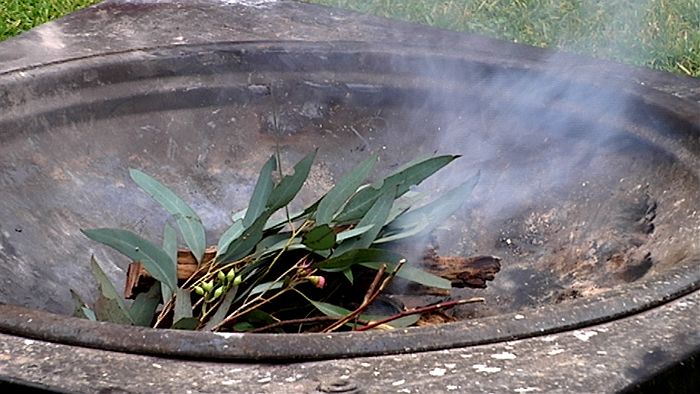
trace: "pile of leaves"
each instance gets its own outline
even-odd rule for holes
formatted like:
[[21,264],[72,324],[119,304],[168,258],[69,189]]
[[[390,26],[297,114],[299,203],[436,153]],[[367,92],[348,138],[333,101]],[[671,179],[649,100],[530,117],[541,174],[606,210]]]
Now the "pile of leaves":
[[300,212],[290,214],[288,206],[301,189],[310,172],[316,151],[296,163],[292,174],[284,175],[274,154],[262,167],[247,208],[232,215],[232,224],[208,253],[204,227],[197,213],[172,191],[155,179],[136,169],[129,170],[133,181],[171,214],[181,237],[197,263],[195,272],[185,278],[178,278],[178,233],[173,226],[165,223],[162,245],[157,245],[130,230],[107,228],[81,230],[87,237],[111,247],[141,265],[155,281],[148,290],[137,295],[131,305],[120,295],[93,256],[91,266],[100,290],[94,306],[90,307],[73,291],[77,315],[93,320],[166,328],[246,332],[296,332],[348,330],[401,327],[415,324],[423,311],[449,307],[475,300],[461,300],[375,316],[367,311],[395,277],[431,288],[450,289],[450,281],[408,264],[402,255],[391,248],[392,244],[428,232],[448,218],[461,204],[478,182],[478,174],[432,201],[413,207],[427,196],[411,189],[458,157],[450,155],[435,156],[409,163],[377,182],[365,184],[379,158],[375,155],[357,165],[323,196]]

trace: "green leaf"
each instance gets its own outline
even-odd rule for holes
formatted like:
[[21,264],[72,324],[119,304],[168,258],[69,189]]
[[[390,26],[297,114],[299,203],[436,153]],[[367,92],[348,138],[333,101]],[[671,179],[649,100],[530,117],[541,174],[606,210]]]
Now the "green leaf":
[[134,322],[122,297],[117,291],[114,286],[93,256],[90,263],[93,275],[98,284],[99,290],[98,298],[95,305],[95,313],[98,320],[103,321],[108,321],[121,324],[133,324]]
[[162,249],[134,233],[127,230],[105,228],[97,229],[81,230],[87,237],[111,247],[135,261],[141,262],[146,270],[157,280],[166,284],[172,291],[177,287],[176,268],[172,261],[170,256]]
[[223,263],[231,261],[235,261],[245,256],[262,240],[264,233],[264,227],[269,217],[269,211],[260,216],[252,225],[244,230],[242,234],[233,241],[228,247],[226,253],[222,254],[217,260],[218,263]]
[[214,314],[209,320],[204,327],[203,331],[210,331],[217,325],[225,319],[228,314],[230,308],[237,295],[238,286],[229,289],[226,293],[222,301],[217,308],[216,312]]
[[268,282],[262,283],[256,286],[250,291],[249,295],[253,295],[267,292],[268,291],[278,289],[283,287],[285,282],[281,281],[275,281],[273,282],[272,281]]
[[73,316],[86,319],[93,321],[97,320],[95,313],[92,309],[88,307],[86,303],[78,293],[71,289],[70,290],[71,296],[74,303],[74,309]]
[[[177,234],[174,228],[168,224],[165,224],[163,238],[163,250],[165,251],[174,267],[175,271],[177,271]],[[163,302],[166,303],[172,298],[173,292],[169,286],[163,282],[160,283],[162,298]]]
[[298,162],[294,167],[294,174],[285,176],[283,178],[278,185],[274,187],[267,204],[268,209],[273,212],[289,203],[296,195],[300,190],[308,176],[317,151],[313,152]]
[[465,182],[443,194],[434,201],[426,205],[416,209],[411,210],[401,215],[388,226],[389,230],[399,228],[406,229],[419,228],[423,231],[432,229],[436,226],[442,223],[461,207],[464,202],[474,189],[479,181],[480,173],[477,173]]
[[327,316],[340,319],[350,314],[351,311],[341,307],[329,303],[318,301],[308,300],[312,305],[322,313]]
[[236,221],[224,232],[219,240],[217,247],[217,256],[225,254],[229,247],[232,242],[239,238],[245,229],[243,223],[243,219]]
[[336,219],[339,222],[344,222],[356,220],[364,216],[366,213],[383,192],[383,190],[396,188],[396,193],[395,197],[397,198],[409,191],[412,186],[417,185],[443,167],[448,164],[459,156],[447,155],[443,155],[415,161],[404,166],[382,181],[376,183],[369,187],[359,190],[348,202],[342,212]]
[[191,297],[190,292],[185,290],[181,288],[177,288],[175,292],[176,296],[175,300],[173,321],[178,322],[183,319],[187,318],[191,318],[193,316],[192,311]]
[[[449,290],[451,288],[451,282],[448,280],[425,271],[410,266],[404,265],[398,272],[396,275],[401,278],[426,286]],[[397,264],[390,262],[364,262],[359,264],[370,269],[378,270],[383,264],[387,264],[387,271],[391,271],[396,268]]]
[[271,156],[262,168],[252,195],[244,218],[242,224],[244,228],[248,227],[264,212],[270,195],[274,185],[272,177],[272,173],[275,169],[277,165],[275,157]]
[[183,318],[175,322],[171,327],[172,329],[187,330],[194,330],[198,327],[199,323],[198,319],[193,317],[189,317],[187,318]]
[[324,224],[314,228],[304,235],[302,239],[302,243],[312,250],[326,250],[332,248],[336,242],[336,233],[331,227],[326,224]]
[[135,169],[130,169],[130,176],[142,189],[159,203],[174,217],[179,227],[183,237],[187,245],[194,255],[198,262],[201,262],[206,246],[205,232],[200,217],[184,201],[168,188],[155,179],[144,173]]
[[317,264],[317,268],[329,272],[340,272],[356,264],[376,262],[379,263],[397,263],[404,257],[399,254],[383,249],[352,249],[338,256],[332,257]]
[[352,267],[348,267],[342,271],[343,274],[352,286],[353,282],[354,284],[354,276],[352,271]]
[[371,224],[366,226],[356,227],[350,230],[343,231],[337,234],[336,241],[340,242],[353,237],[358,236],[363,234],[375,226]]
[[350,248],[368,248],[374,241],[387,219],[393,204],[395,191],[387,188],[383,193],[375,202],[371,208],[359,222],[358,227],[372,225],[373,227],[362,235],[357,239],[347,241],[340,245],[338,249],[347,250]]
[[378,155],[373,155],[361,163],[357,166],[337,183],[320,201],[315,215],[316,223],[321,225],[330,223],[333,218],[336,214],[344,205],[349,198],[356,192],[358,188],[367,177],[372,170],[377,161]]
[[150,326],[153,320],[157,307],[160,303],[161,299],[160,284],[156,283],[151,286],[148,292],[141,293],[136,297],[129,310],[130,315],[131,315],[135,325],[142,326]]

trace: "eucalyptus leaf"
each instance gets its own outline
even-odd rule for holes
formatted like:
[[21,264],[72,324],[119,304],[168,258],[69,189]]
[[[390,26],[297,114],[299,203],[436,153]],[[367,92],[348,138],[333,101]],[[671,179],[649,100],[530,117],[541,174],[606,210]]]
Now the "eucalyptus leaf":
[[278,289],[283,287],[284,286],[284,282],[280,281],[269,281],[271,282],[267,282],[259,284],[252,289],[249,293],[249,295],[252,295],[264,293],[268,291]]
[[97,320],[95,313],[87,304],[78,293],[71,289],[70,290],[71,295],[74,305],[74,309],[73,316],[95,321]]
[[302,239],[302,243],[309,248],[313,250],[326,250],[332,248],[336,242],[336,234],[333,228],[332,228],[326,224],[323,224],[314,228],[304,235]]
[[273,172],[277,166],[277,162],[273,154],[263,166],[260,172],[259,176],[242,222],[242,226],[246,228],[253,224],[254,221],[265,211],[267,203],[274,186],[272,175]]
[[354,283],[354,276],[352,271],[352,267],[345,268],[342,272],[345,277],[351,285]]
[[173,291],[177,287],[176,268],[172,261],[170,256],[162,249],[149,241],[130,231],[126,230],[105,228],[97,229],[81,230],[87,237],[111,247],[135,261],[141,262],[152,277],[165,284]]
[[205,331],[211,331],[214,327],[220,323],[225,319],[234,300],[235,300],[238,289],[238,285],[229,289],[226,293],[223,299],[217,308],[216,312],[214,314],[205,325],[204,328]]
[[349,230],[343,231],[337,234],[336,241],[339,242],[343,241],[347,239],[355,237],[363,234],[374,227],[374,224],[363,226],[359,226]]
[[328,224],[351,196],[355,193],[372,170],[378,158],[377,154],[372,156],[361,163],[357,166],[337,183],[320,201],[316,213],[315,218],[318,225]]
[[324,271],[331,272],[341,272],[356,264],[365,263],[390,263],[397,264],[404,257],[394,252],[382,249],[370,249],[352,249],[342,254],[317,263],[316,267]]
[[[173,227],[166,223],[164,227],[163,242],[163,249],[169,257],[170,260],[174,267],[177,273],[177,235],[176,231]],[[172,297],[173,293],[171,289],[168,285],[163,282],[160,282],[161,291],[163,303],[167,303]]]
[[349,315],[351,311],[342,307],[334,305],[329,303],[318,301],[308,300],[312,305],[322,313],[327,316],[339,319]]
[[173,322],[176,323],[183,319],[193,317],[192,308],[191,297],[190,292],[185,290],[181,288],[177,288],[176,293],[175,291],[176,296],[175,300]]
[[157,180],[142,172],[136,169],[130,169],[130,176],[142,189],[159,203],[174,217],[179,227],[185,242],[192,252],[198,262],[201,262],[206,246],[205,231],[200,218],[192,208],[173,192]]
[[251,250],[253,250],[263,237],[264,233],[264,227],[270,215],[269,210],[260,216],[256,220],[251,226],[245,229],[241,235],[231,242],[227,249],[226,253],[217,258],[217,262],[222,263],[234,261],[246,256]]
[[358,238],[345,241],[336,248],[335,253],[342,253],[352,248],[368,248],[374,241],[388,217],[393,204],[395,191],[387,188],[379,197],[358,224],[358,227],[362,227],[372,225],[373,227]]
[[[422,207],[408,211],[398,217],[387,226],[390,231],[398,228],[403,229],[407,229],[406,236],[414,236],[421,232],[431,230],[436,226],[442,223],[458,209],[469,196],[479,181],[480,173],[477,173],[462,184],[442,194],[434,201]],[[392,240],[396,240],[395,235]]]
[[241,236],[245,229],[242,218],[233,223],[222,235],[217,245],[217,256],[225,254],[229,247],[231,243]]
[[[450,281],[444,278],[435,275],[426,271],[411,266],[403,265],[396,275],[396,276],[425,286],[439,288],[448,290],[452,288]],[[365,267],[377,270],[384,264],[386,264],[388,272],[396,269],[397,264],[390,262],[386,263],[384,262],[364,262],[359,264]]]
[[384,190],[396,188],[396,199],[409,191],[412,186],[417,185],[443,167],[448,164],[459,156],[449,155],[443,155],[415,161],[403,167],[381,181],[374,184],[370,187],[359,190],[348,202],[341,213],[335,218],[339,222],[343,222],[355,220],[363,217],[383,192]]
[[199,319],[192,317],[187,317],[176,321],[171,327],[172,329],[187,330],[194,330],[198,327],[199,323]]
[[273,189],[267,204],[268,209],[274,212],[274,211],[287,205],[296,195],[300,190],[308,176],[317,151],[317,149],[313,152],[302,159],[294,167],[294,174],[285,176],[282,179]]
[[95,305],[94,311],[99,321],[108,321],[123,324],[133,324],[134,322],[122,297],[117,291],[113,284],[92,255],[90,264],[92,273],[98,284],[99,290],[98,298]]
[[154,318],[157,307],[160,303],[161,299],[161,293],[160,289],[161,287],[159,283],[154,283],[147,292],[138,294],[131,306],[129,312],[133,320],[135,325],[142,326],[150,326]]

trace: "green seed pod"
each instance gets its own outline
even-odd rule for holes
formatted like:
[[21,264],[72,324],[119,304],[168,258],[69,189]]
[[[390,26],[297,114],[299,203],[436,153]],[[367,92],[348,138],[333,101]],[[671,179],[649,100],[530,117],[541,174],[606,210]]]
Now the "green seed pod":
[[223,287],[218,287],[214,292],[214,294],[212,298],[212,300],[219,298],[223,293],[224,289]]
[[200,286],[195,286],[194,289],[195,293],[201,296],[203,296],[205,293],[204,289]]
[[233,282],[235,278],[235,269],[233,268],[231,268],[226,275],[226,278],[227,282]]
[[211,291],[213,288],[214,282],[211,280],[207,282],[202,282],[201,286],[206,293],[212,292]]
[[237,275],[233,281],[233,286],[237,286],[241,284],[242,282],[242,277],[243,276],[239,275],[238,276]]
[[217,275],[217,279],[222,283],[225,283],[226,277],[226,276],[223,271],[219,271]]

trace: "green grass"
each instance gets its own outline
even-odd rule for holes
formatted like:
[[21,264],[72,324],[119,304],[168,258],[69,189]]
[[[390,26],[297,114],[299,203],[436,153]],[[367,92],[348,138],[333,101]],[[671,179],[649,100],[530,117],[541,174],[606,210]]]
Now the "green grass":
[[453,30],[471,32],[541,47],[553,47],[568,51],[696,77],[700,77],[700,0],[484,0],[308,0],[314,3],[352,9],[360,12],[405,20]]
[[98,2],[98,0],[0,0],[0,41],[30,29],[38,25],[59,17],[78,9]]
[[[306,0],[314,3],[335,6],[387,17],[401,19],[454,30],[479,33],[489,36],[542,47],[552,47],[573,52],[696,77],[700,77],[700,0],[315,0]],[[97,2],[97,0],[0,0],[0,40],[4,39],[77,9]]]

